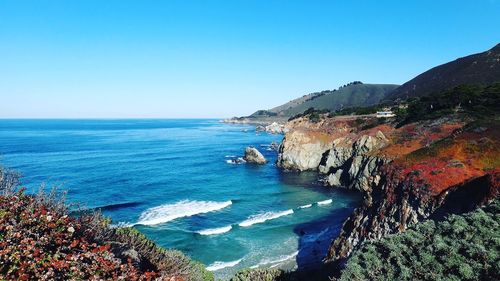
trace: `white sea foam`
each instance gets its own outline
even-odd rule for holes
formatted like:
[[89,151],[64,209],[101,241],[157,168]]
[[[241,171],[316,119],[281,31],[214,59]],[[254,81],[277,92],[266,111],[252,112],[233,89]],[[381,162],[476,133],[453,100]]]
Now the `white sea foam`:
[[317,202],[318,205],[323,205],[330,204],[332,203],[332,199],[328,199],[326,200]]
[[308,208],[312,207],[312,204],[307,204],[305,205],[300,206],[297,208],[301,209]]
[[280,212],[268,212],[256,215],[251,216],[246,220],[242,221],[244,222],[239,223],[239,226],[243,227],[247,227],[250,226],[254,224],[262,223],[266,221],[278,218],[284,216],[289,215],[294,213],[295,212],[291,209],[288,210]]
[[243,260],[241,259],[235,261],[225,262],[217,261],[210,265],[206,267],[207,270],[212,271],[216,271],[224,268],[231,267],[232,267],[238,264]]
[[242,164],[246,163],[246,160],[244,158],[240,157],[234,158],[236,157],[229,159],[224,160],[227,162],[225,163],[232,164]]
[[276,258],[272,259],[264,259],[256,265],[249,267],[252,268],[256,268],[262,266],[272,265],[271,268],[278,266],[279,264],[292,259],[296,257],[298,255],[299,251],[297,251],[293,253],[288,255],[282,255]]
[[131,227],[135,224],[131,223],[125,222],[119,222],[116,224],[112,224],[111,223],[110,228],[124,228]]
[[219,210],[229,206],[232,204],[232,201],[219,202],[207,201],[196,201],[185,200],[172,204],[166,204],[148,209],[141,214],[139,220],[136,224],[147,225],[154,225],[167,222],[178,218],[187,217],[199,214],[211,212]]
[[207,229],[196,232],[201,235],[215,235],[225,233],[231,230],[232,228],[232,226],[231,225],[227,226],[218,228]]

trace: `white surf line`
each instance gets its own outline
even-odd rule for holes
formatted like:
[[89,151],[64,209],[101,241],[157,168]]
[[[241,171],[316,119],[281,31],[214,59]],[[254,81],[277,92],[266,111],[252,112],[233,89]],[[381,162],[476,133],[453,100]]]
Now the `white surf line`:
[[124,228],[133,227],[134,225],[133,223],[123,222],[119,222],[116,224],[112,224],[111,223],[110,228]]
[[240,227],[248,227],[255,224],[262,223],[266,221],[278,218],[284,216],[289,215],[294,213],[293,209],[290,209],[285,211],[279,212],[268,212],[250,216],[249,218],[240,223],[239,224]]
[[328,199],[323,201],[318,201],[317,203],[318,205],[322,205],[331,204],[333,200],[332,199]]
[[237,260],[228,262],[217,261],[210,265],[205,268],[209,271],[215,271],[220,270],[224,268],[236,266],[238,264],[243,260],[241,259]]
[[282,255],[274,259],[265,259],[260,262],[256,265],[250,266],[252,267],[249,268],[254,269],[262,266],[273,265],[269,267],[272,268],[278,266],[282,263],[289,260],[294,258],[298,255],[299,251],[295,251],[294,253],[287,255]]
[[201,235],[215,235],[224,233],[228,232],[232,229],[232,225],[227,226],[218,228],[206,229],[195,232]]
[[143,225],[154,225],[168,222],[175,219],[216,211],[227,207],[231,205],[232,201],[217,202],[209,201],[196,201],[184,200],[176,203],[170,204],[166,204],[151,208],[148,209],[141,214],[139,220],[136,224]]
[[303,205],[298,207],[299,209],[303,209],[312,207],[312,204],[305,204],[307,205]]

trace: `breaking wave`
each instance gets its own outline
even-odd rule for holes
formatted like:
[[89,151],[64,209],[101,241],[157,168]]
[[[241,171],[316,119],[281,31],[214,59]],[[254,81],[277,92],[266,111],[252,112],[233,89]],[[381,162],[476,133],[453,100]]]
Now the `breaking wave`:
[[326,200],[317,202],[318,205],[323,205],[330,204],[332,203],[332,199],[328,199]]
[[232,201],[219,202],[207,201],[196,201],[184,200],[173,204],[166,204],[155,207],[148,209],[141,214],[139,220],[136,224],[145,225],[154,225],[164,223],[178,218],[187,217],[195,215],[200,214],[216,211],[222,209],[231,205]]
[[205,230],[197,231],[198,234],[203,235],[215,235],[225,233],[231,230],[232,228],[232,226],[231,225],[227,226],[218,228],[206,229]]
[[312,207],[312,204],[307,204],[305,205],[300,206],[297,208],[301,209],[308,208]]
[[229,164],[241,164],[246,163],[246,160],[244,158],[240,157],[233,157],[235,158],[226,159],[225,162]]
[[266,221],[278,218],[284,216],[289,215],[294,213],[295,212],[291,209],[288,210],[280,212],[268,212],[256,215],[251,216],[246,220],[242,221],[244,222],[239,223],[239,226],[243,227],[247,227],[255,224],[262,223]]
[[243,260],[241,259],[235,261],[225,262],[217,261],[210,265],[206,267],[207,270],[212,271],[216,271],[224,268],[231,267],[232,267],[238,264]]
[[296,257],[298,255],[299,251],[295,251],[295,252],[289,255],[282,255],[274,259],[264,259],[256,265],[249,267],[252,268],[258,268],[258,267],[271,265],[270,267],[272,268],[279,265],[279,264],[292,259]]

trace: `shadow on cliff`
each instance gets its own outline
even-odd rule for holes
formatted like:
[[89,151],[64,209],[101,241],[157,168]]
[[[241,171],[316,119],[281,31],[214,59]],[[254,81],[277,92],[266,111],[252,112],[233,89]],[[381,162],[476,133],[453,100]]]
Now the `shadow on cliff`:
[[280,181],[285,184],[299,186],[311,189],[320,193],[326,193],[333,198],[333,204],[336,204],[336,195],[347,194],[357,199],[343,206],[332,209],[328,214],[315,220],[299,224],[294,227],[294,232],[299,236],[298,247],[298,253],[296,257],[297,270],[289,273],[290,280],[329,280],[329,276],[338,276],[339,267],[335,264],[324,265],[323,260],[326,256],[331,243],[340,233],[343,223],[361,203],[361,194],[355,191],[351,191],[340,189],[332,189],[325,187],[318,182],[318,174],[315,172],[303,172],[299,173],[289,172],[280,172]]
[[326,266],[322,261],[326,256],[331,243],[340,233],[342,225],[347,218],[360,203],[356,202],[344,207],[334,209],[327,215],[316,220],[300,224],[294,228],[294,232],[299,236],[298,247],[298,253],[296,258],[297,266],[296,277],[303,277],[298,280],[316,280],[329,280],[328,277],[334,275],[337,268],[331,264]]
[[500,192],[499,187],[500,177],[500,173],[494,173],[479,177],[444,191],[449,194],[439,207],[429,218],[436,220],[442,220],[451,214],[462,214],[474,210],[480,206],[484,205],[494,198],[498,197]]

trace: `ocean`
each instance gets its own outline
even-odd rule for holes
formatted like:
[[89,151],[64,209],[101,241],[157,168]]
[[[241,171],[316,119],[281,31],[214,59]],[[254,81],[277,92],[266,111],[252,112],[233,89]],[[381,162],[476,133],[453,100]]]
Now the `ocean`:
[[[342,223],[359,203],[359,196],[348,192],[326,188],[319,184],[315,173],[294,173],[281,171],[274,165],[278,153],[268,148],[272,141],[280,142],[283,136],[256,132],[252,126],[223,124],[213,119],[179,119],[93,120],[0,120],[0,164],[21,172],[23,185],[30,192],[36,192],[41,185],[67,192],[67,201],[81,208],[97,208],[112,219],[113,224],[119,226],[132,226],[163,247],[177,249],[203,263],[220,278],[225,278],[244,268],[273,267],[288,269],[314,267],[325,255],[332,238],[339,233]],[[269,161],[267,165],[235,164],[233,160],[243,156],[245,147],[250,145],[259,149]]]

